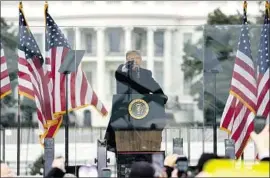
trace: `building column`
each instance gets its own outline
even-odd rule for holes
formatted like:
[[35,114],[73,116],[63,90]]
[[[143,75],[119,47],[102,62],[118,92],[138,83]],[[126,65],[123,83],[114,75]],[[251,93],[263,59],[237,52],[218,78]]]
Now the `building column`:
[[105,28],[103,27],[98,27],[97,29],[96,27],[97,37],[97,75],[98,81],[96,81],[97,87],[97,91],[96,91],[98,95],[101,100],[104,100],[106,95],[105,90],[104,84],[105,78],[105,54],[104,56],[105,46],[104,44],[105,40]]
[[185,95],[184,93],[185,81],[184,77],[184,73],[182,69],[182,65],[184,61],[183,59],[184,55],[184,46],[183,35],[184,33],[183,28],[180,27],[176,29],[177,34],[175,38],[179,47],[177,48],[180,49],[180,53],[178,52],[174,55],[176,55],[177,62],[177,66],[178,64],[180,68],[178,78],[179,76],[179,85],[178,92],[177,92],[179,96],[183,96]]
[[154,33],[156,29],[157,28],[152,27],[148,27],[147,30],[147,69],[151,70],[153,74],[154,77]]
[[164,89],[166,93],[170,93],[171,91],[170,92],[172,85],[171,86],[172,82],[172,33],[173,29],[172,27],[168,27],[167,29],[166,27],[164,38],[164,60],[163,64],[164,78]]
[[75,30],[75,50],[80,50],[81,48],[81,29],[78,27],[76,27]]
[[125,32],[125,53],[130,50],[132,50],[132,33],[133,27],[126,27],[124,28]]

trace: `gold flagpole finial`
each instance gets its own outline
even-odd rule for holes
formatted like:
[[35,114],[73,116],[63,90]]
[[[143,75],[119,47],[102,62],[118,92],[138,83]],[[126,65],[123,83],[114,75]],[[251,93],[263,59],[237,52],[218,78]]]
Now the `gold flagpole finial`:
[[20,1],[19,4],[19,9],[22,9],[23,7],[22,1]]
[[[24,13],[22,1],[20,1],[19,4],[19,8],[24,18],[26,17],[24,17]],[[28,29],[28,24],[26,19],[25,19],[25,23]]]
[[[47,22],[46,21],[46,13],[48,9],[48,1],[45,1],[44,8],[44,12],[45,22],[45,27]],[[46,30],[46,29],[45,28],[45,30]]]
[[44,10],[47,10],[48,6],[48,1],[45,1],[44,8]]
[[246,11],[247,7],[247,1],[244,1],[243,7]]

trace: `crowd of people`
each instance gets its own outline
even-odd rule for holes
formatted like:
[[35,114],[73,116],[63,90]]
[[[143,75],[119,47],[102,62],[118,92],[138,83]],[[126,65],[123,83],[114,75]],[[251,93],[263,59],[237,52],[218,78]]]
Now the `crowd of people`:
[[[134,162],[131,167],[131,170],[129,176],[131,178],[156,178],[160,177],[169,178],[174,178],[183,177],[181,178],[190,177],[214,177],[210,173],[206,171],[205,166],[212,160],[226,160],[226,158],[221,156],[216,155],[212,153],[203,153],[200,158],[197,165],[192,173],[188,168],[188,165],[178,165],[178,162],[184,162],[189,160],[185,156],[181,155],[173,154],[166,157],[164,161],[164,165],[158,170],[151,163],[147,162]],[[84,167],[88,170],[81,171],[76,171],[76,167],[69,167],[67,171],[64,165],[64,158],[61,157],[56,159],[53,161],[52,168],[49,172],[45,177],[48,178],[78,177],[98,177],[98,172],[95,166]],[[269,153],[269,125],[267,125],[261,133],[257,134],[254,132],[251,133],[251,138],[254,142],[256,146],[259,155],[260,163],[264,163],[268,164],[268,166],[264,168],[269,173],[269,160],[270,162]],[[1,161],[1,177],[16,177],[8,165]],[[227,170],[228,174],[231,170]]]

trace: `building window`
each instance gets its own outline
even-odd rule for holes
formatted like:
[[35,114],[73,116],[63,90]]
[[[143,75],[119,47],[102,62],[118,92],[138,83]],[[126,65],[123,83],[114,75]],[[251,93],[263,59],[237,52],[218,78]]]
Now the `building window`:
[[82,40],[83,40],[84,49],[86,50],[86,54],[91,55],[95,55],[96,53],[96,34],[95,32],[91,30],[86,30],[88,31],[84,31],[82,36],[83,36]]
[[67,37],[66,37],[70,46],[72,47],[70,48],[74,48],[75,40],[75,30],[72,28],[66,30]]
[[184,44],[185,44],[192,40],[192,33],[184,33],[183,36],[183,40]]
[[146,42],[147,37],[147,33],[145,29],[141,28],[134,28],[132,35],[132,48],[136,50],[139,50],[140,51],[142,55],[146,55],[146,50],[147,40]]
[[41,52],[44,51],[44,46],[43,43],[44,45],[43,38],[43,34],[41,33],[33,33],[33,35],[36,41]]
[[164,31],[156,31],[154,34],[154,50],[155,56],[163,56],[164,52]]
[[93,35],[91,33],[87,33],[85,36],[86,51],[86,53],[91,53],[89,54],[93,53],[93,43],[92,45],[93,41]]
[[87,79],[90,85],[92,86],[92,72],[90,71],[86,71],[84,72]]
[[110,95],[116,94],[116,86],[115,75],[115,71],[114,70],[110,70],[110,74],[109,72],[110,78]]
[[122,28],[111,28],[107,29],[107,50],[109,55],[122,55],[120,54],[124,52],[124,32]]
[[163,89],[164,83],[164,74],[162,69],[155,68],[155,79],[159,84],[162,89]]

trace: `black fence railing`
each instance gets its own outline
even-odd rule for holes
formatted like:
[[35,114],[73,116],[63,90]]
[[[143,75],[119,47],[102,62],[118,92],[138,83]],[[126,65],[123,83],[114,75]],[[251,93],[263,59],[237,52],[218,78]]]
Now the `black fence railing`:
[[[197,142],[205,142],[205,141],[209,142],[213,141],[213,131],[212,127],[188,126],[172,128],[164,128],[162,135],[163,139],[162,142],[171,142],[173,138],[178,138],[180,137],[184,139],[184,141]],[[103,139],[105,134],[106,128],[102,127],[82,128],[74,127],[69,128],[69,143],[90,143],[95,142],[99,139]],[[39,133],[37,128],[21,128],[21,143],[26,144],[32,144],[39,143],[38,137],[38,133]],[[2,139],[5,138],[5,144],[17,144],[17,128],[4,128],[5,133],[1,133]],[[60,128],[55,138],[55,143],[64,143],[64,128]],[[229,137],[227,133],[218,129],[218,141],[222,142]]]

